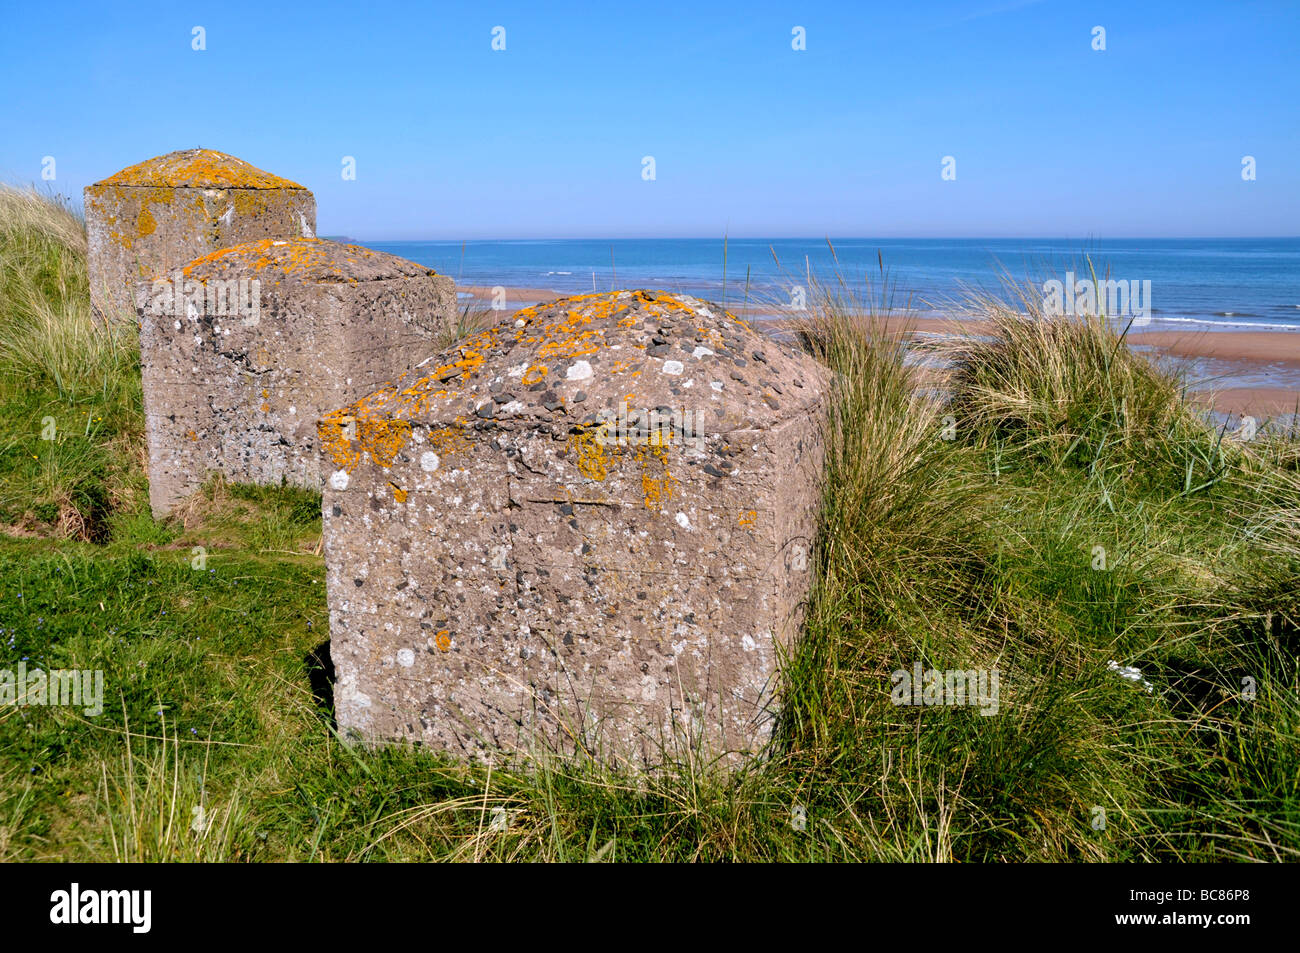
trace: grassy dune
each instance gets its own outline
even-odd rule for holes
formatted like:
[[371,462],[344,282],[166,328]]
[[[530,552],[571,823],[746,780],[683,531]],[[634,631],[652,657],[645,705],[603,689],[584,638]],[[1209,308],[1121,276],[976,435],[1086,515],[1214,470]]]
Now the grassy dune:
[[[1183,405],[1179,383],[1152,369],[1103,324],[1038,314],[1031,296],[1015,311],[987,298],[969,302],[992,322],[989,338],[938,344],[953,367],[942,404],[912,378],[906,341],[883,331],[880,310],[833,282],[817,290],[804,345],[839,372],[830,429],[827,485],[806,634],[789,660],[786,705],[769,757],[730,779],[694,763],[639,781],[587,764],[545,764],[529,775],[493,772],[406,749],[366,751],[343,746],[331,726],[321,648],[328,635],[316,494],[213,483],[170,522],[148,516],[136,342],[94,323],[87,299],[84,228],[73,213],[42,194],[0,191],[0,667],[104,669],[105,712],[91,718],[72,708],[0,708],[0,860],[589,860],[1294,860],[1300,857],[1300,709],[1297,693],[1297,621],[1300,617],[1300,447],[1280,438],[1241,439],[1210,429]],[[943,669],[997,669],[1001,682],[997,715],[970,707],[904,708],[890,702],[890,673],[916,664]],[[1108,668],[1109,661],[1138,668],[1151,689]]]

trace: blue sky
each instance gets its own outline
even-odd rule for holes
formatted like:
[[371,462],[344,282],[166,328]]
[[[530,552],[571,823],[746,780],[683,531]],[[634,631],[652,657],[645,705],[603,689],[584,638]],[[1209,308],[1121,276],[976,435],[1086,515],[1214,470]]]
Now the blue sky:
[[[815,3],[426,3],[164,3],[127,6],[47,2],[10,5],[0,43],[0,179],[40,183],[43,157],[55,157],[55,190],[78,197],[83,186],[153,155],[197,145],[229,152],[310,187],[317,194],[319,232],[363,239],[536,237],[911,236],[1122,238],[1148,236],[1300,235],[1300,2],[1099,2],[970,0]],[[1242,157],[1255,156],[1257,179],[1242,181]],[[356,158],[356,180],[341,177],[344,155]],[[205,28],[206,50],[191,49],[194,26]],[[956,180],[941,178],[943,157],[955,158]],[[806,29],[806,50],[791,49],[795,26]],[[495,26],[505,27],[505,51],[491,49]],[[1094,26],[1105,27],[1105,51],[1092,49]],[[642,178],[644,156],[654,156],[655,180]]]

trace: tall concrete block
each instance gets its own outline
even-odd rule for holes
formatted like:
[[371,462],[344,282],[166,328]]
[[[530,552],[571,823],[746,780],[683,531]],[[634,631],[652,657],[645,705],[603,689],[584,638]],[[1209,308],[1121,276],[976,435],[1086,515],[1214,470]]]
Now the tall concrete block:
[[732,763],[756,753],[771,735],[780,661],[801,624],[819,496],[827,383],[823,366],[703,301],[650,290],[574,297],[525,309],[393,384],[322,418],[324,540],[337,717],[340,727],[369,742],[407,740],[464,756],[516,760],[540,753],[583,754],[640,771],[686,755]]
[[357,246],[311,238],[247,242],[197,259],[144,287],[140,296],[141,360],[152,510],[161,517],[214,472],[240,482],[320,487],[316,421],[324,414],[395,379],[438,348],[456,315],[454,282],[417,263]]
[[136,314],[135,294],[139,282],[163,274],[217,249],[264,238],[315,237],[316,206],[313,194],[302,186],[266,172],[238,158],[211,150],[195,149],[169,153],[125,169],[84,189],[91,296],[95,311],[110,321],[133,320]]

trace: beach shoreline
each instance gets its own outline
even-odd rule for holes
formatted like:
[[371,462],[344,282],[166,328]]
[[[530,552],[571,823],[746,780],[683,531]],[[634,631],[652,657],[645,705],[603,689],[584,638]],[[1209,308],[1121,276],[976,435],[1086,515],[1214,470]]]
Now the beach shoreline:
[[[1127,341],[1139,353],[1155,356],[1157,363],[1187,372],[1190,401],[1221,414],[1267,419],[1296,414],[1300,407],[1300,333],[1271,330],[1216,330],[1199,327],[1185,330],[1165,329],[1130,331]],[[502,316],[524,307],[562,297],[566,294],[550,288],[470,285],[456,287],[458,294],[473,296],[460,299],[462,307],[471,301],[488,307],[494,300],[503,303]],[[950,336],[971,331],[978,333],[979,320],[948,317],[910,316],[889,321],[898,331],[929,336]],[[772,317],[771,308],[732,306],[730,310],[741,317],[760,319],[769,331],[791,327],[792,319]]]

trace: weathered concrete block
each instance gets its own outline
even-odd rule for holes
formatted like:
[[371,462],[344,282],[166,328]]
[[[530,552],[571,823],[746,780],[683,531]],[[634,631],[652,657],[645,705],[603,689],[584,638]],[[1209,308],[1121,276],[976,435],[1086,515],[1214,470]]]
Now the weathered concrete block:
[[139,282],[167,272],[220,248],[266,238],[315,237],[316,205],[312,193],[299,185],[261,170],[240,159],[212,150],[195,149],[170,153],[130,167],[84,189],[91,299],[96,312],[112,321],[133,320],[136,314],[135,292]]
[[431,361],[405,379],[324,418],[319,425],[327,479],[323,507],[336,713],[340,726],[370,741],[406,739],[458,754],[514,759],[535,752],[584,752],[610,763],[647,769],[687,753],[735,761],[759,749],[771,733],[778,661],[800,625],[818,504],[827,385],[823,366],[703,301],[659,292],[626,291],[569,298],[525,310]]
[[140,296],[141,360],[152,510],[159,517],[216,471],[235,481],[320,487],[316,422],[322,415],[389,382],[438,349],[456,313],[454,282],[419,264],[354,245],[300,238],[252,242],[217,251],[155,280]]

